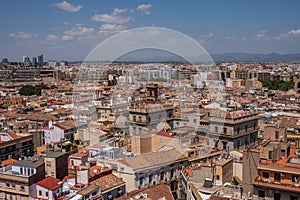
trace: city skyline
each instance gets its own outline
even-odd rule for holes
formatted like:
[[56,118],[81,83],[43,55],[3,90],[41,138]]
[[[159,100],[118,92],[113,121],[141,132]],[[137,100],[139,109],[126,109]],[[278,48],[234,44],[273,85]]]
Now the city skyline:
[[179,1],[167,1],[163,2],[153,1],[92,1],[88,2],[78,1],[3,1],[4,8],[0,15],[2,19],[8,19],[0,22],[3,28],[0,33],[0,53],[2,57],[6,57],[10,60],[20,61],[24,55],[31,57],[41,53],[45,54],[48,60],[84,60],[85,56],[99,43],[105,39],[121,31],[150,26],[169,28],[183,33],[191,37],[201,44],[210,54],[217,53],[237,52],[258,53],[270,53],[274,52],[283,54],[292,53],[299,53],[300,31],[298,22],[299,14],[297,10],[300,3],[296,1],[279,1],[275,3],[270,1],[245,1],[241,2],[225,1],[215,1],[211,2],[205,1],[192,1],[187,4]]

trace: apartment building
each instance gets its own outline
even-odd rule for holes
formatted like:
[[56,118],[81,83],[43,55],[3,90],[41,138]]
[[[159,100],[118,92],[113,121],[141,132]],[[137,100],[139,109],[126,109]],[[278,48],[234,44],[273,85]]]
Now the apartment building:
[[49,176],[62,180],[64,177],[68,175],[68,153],[60,152],[48,152],[44,158],[46,175]]
[[267,200],[279,200],[283,199],[292,200],[296,200],[300,199],[300,189],[299,185],[300,171],[300,159],[299,154],[296,154],[299,150],[291,148],[290,152],[286,152],[286,155],[279,155],[275,148],[273,149],[275,150],[269,149],[267,159],[262,159],[257,167],[258,175],[254,178],[253,183],[253,199],[256,200],[264,199]]
[[31,156],[34,154],[34,150],[33,135],[23,133],[18,135],[12,131],[6,131],[0,133],[0,160],[5,160],[9,158],[10,155],[13,158],[17,159],[24,156]]
[[129,158],[119,161],[118,168],[118,173],[119,177],[123,179],[126,183],[127,191],[131,191],[140,188],[161,183],[170,183],[171,191],[176,190],[178,182],[177,181],[180,177],[180,171],[182,167],[188,165],[188,157],[175,149],[170,150],[155,152],[147,153],[139,155],[133,158]]
[[[205,162],[194,163],[194,164],[190,166],[185,168],[181,171],[182,181],[179,187],[179,195],[180,199],[186,199],[201,200],[202,198],[207,199],[213,194],[217,194],[218,192],[225,191],[225,187],[222,185],[231,185],[233,178],[233,159],[220,156],[217,160],[216,158],[210,159]],[[225,195],[231,198],[237,196],[236,192],[238,191],[233,188],[228,188]]]
[[14,163],[11,165],[0,169],[0,198],[3,199],[29,200],[31,197],[36,199],[36,188],[35,183],[41,180],[45,177],[45,168],[43,160],[21,160],[21,161]]
[[213,110],[210,114],[210,121],[209,130],[207,134],[207,138],[209,138],[209,146],[217,148],[223,150],[227,150],[242,149],[247,147],[253,144],[257,141],[258,133],[258,116],[256,112],[252,111],[239,110],[225,111],[217,110]]

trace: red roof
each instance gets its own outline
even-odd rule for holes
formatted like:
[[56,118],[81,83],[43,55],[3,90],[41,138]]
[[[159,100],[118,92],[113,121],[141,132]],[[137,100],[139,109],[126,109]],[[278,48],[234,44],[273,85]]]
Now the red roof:
[[50,177],[47,177],[36,183],[38,185],[42,187],[53,191],[54,190],[55,190],[60,187],[61,187],[60,183],[59,185],[58,182],[60,180],[53,177],[49,176]]
[[5,160],[0,163],[2,167],[3,166],[8,166],[13,164],[14,163],[18,162],[19,161],[11,158],[10,158],[6,160]]
[[87,152],[83,153],[85,152],[78,152],[70,155],[69,158],[80,158],[87,157],[89,155],[88,150]]
[[65,176],[62,180],[62,182],[64,182],[69,179],[73,179],[77,177],[74,175],[68,175],[70,176]]

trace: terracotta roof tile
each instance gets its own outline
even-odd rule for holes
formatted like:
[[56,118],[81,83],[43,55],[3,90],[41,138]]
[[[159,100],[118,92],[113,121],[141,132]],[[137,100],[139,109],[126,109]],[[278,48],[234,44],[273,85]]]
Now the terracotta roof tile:
[[38,185],[42,187],[53,191],[54,190],[55,190],[60,187],[61,187],[60,183],[59,185],[58,182],[60,180],[53,177],[49,176],[50,177],[47,177],[36,183]]

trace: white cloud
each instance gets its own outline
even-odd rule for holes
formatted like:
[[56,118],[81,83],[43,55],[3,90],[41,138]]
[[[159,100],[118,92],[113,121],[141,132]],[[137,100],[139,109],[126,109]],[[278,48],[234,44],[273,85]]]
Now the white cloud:
[[63,35],[65,36],[62,36],[61,40],[65,41],[70,40],[74,39],[72,38],[74,37],[67,35]]
[[115,8],[113,12],[110,14],[97,14],[95,15],[91,18],[93,21],[102,22],[109,24],[125,24],[129,22],[131,18],[127,16],[121,16],[120,14],[124,13],[128,10],[124,9]]
[[59,39],[59,37],[55,35],[51,34],[50,34],[46,36],[46,39],[49,41],[55,41]]
[[137,6],[137,10],[140,11],[141,11],[142,14],[146,15],[150,15],[151,13],[150,8],[153,6],[150,4],[141,4]]
[[299,37],[300,35],[300,29],[292,29],[290,30],[285,33],[281,33],[273,37],[273,39],[278,40],[290,38]]
[[300,36],[300,29],[291,29],[293,30],[289,30],[287,33],[287,35],[291,37]]
[[10,33],[9,36],[10,37],[25,39],[29,39],[34,37],[38,37],[38,34],[35,34],[27,33],[20,31],[22,32],[14,33]]
[[102,26],[101,24],[100,31],[101,32],[116,32],[124,30],[125,28],[123,25],[119,24],[103,24]]
[[233,36],[228,36],[224,38],[227,40],[238,40],[240,38]]
[[80,5],[76,5],[78,6],[73,5],[66,1],[63,1],[61,2],[55,4],[53,4],[57,7],[63,10],[70,12],[77,12],[81,10],[82,8],[82,6]]
[[67,21],[65,21],[64,20],[63,25],[67,25],[71,23]]
[[115,8],[112,14],[113,15],[118,15],[126,12],[128,10],[126,9]]
[[261,30],[260,32],[254,35],[255,38],[259,40],[266,39],[270,39],[270,37],[268,37],[267,33],[266,35],[267,31],[265,30]]
[[214,36],[214,33],[210,33],[206,34],[200,35],[201,38],[205,38]]
[[76,23],[78,24],[75,24],[75,26],[82,26],[84,24],[80,23]]
[[70,30],[68,30],[64,32],[66,34],[64,35],[75,36],[82,36],[90,34],[95,32],[95,29],[94,28],[90,28],[78,26],[77,26],[75,27],[74,27]]

